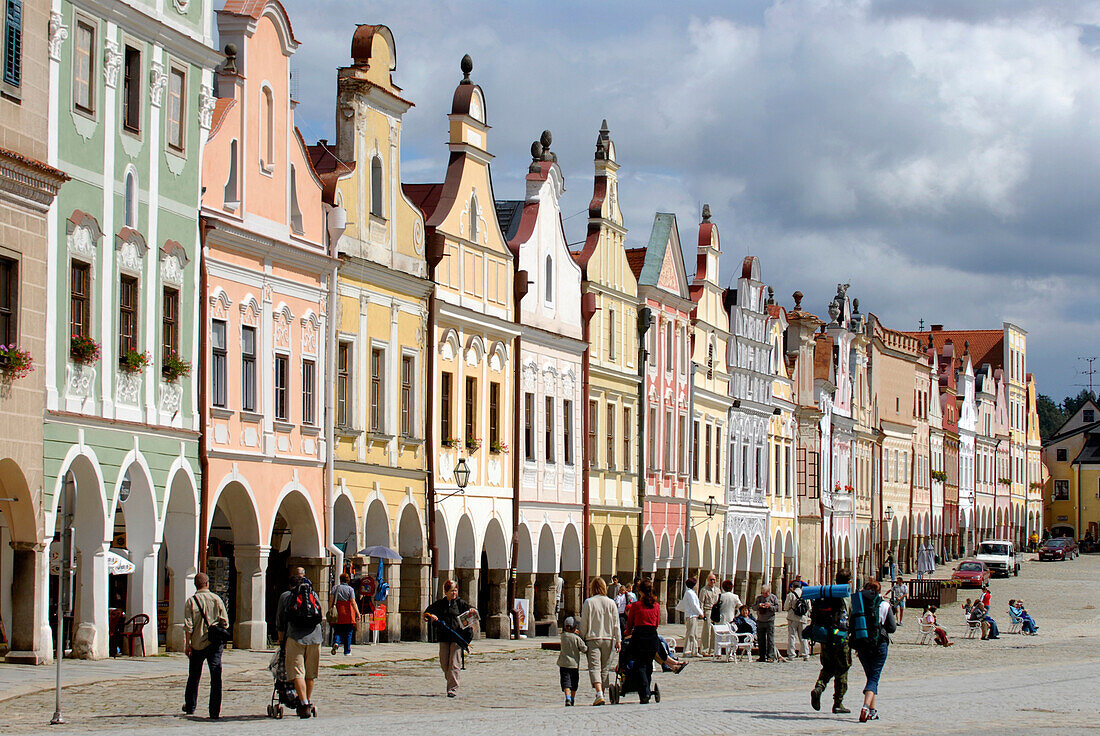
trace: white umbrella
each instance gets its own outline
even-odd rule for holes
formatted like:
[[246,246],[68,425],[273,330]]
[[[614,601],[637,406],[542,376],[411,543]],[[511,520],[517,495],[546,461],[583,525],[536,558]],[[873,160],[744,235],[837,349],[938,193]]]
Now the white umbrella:
[[135,569],[135,565],[120,554],[109,551],[106,554],[107,568],[109,575],[130,575]]

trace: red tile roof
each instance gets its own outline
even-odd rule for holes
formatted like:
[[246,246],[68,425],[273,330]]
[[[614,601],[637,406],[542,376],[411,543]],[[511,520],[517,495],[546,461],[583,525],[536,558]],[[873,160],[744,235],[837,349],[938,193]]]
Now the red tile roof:
[[40,172],[63,181],[68,181],[71,177],[63,172],[47,164],[9,149],[0,148],[0,157],[8,158]]
[[291,41],[298,43],[293,31],[288,14],[279,0],[227,0],[224,6],[220,12],[249,17],[258,20],[261,16],[269,3],[277,7],[282,13],[286,21]]
[[927,345],[928,338],[931,334],[937,354],[942,354],[944,344],[949,340],[953,343],[956,356],[961,358],[966,342],[969,342],[969,351],[975,368],[987,363],[996,368],[1003,367],[1003,344],[1004,334],[1003,330],[936,330],[930,331],[903,333],[921,341],[921,345]]
[[643,247],[638,248],[626,249],[625,251],[629,265],[636,278],[640,277],[641,272],[644,266],[647,250]]
[[402,189],[405,194],[423,213],[426,220],[430,218],[439,202],[444,187],[444,183],[429,183],[425,184],[403,184]]

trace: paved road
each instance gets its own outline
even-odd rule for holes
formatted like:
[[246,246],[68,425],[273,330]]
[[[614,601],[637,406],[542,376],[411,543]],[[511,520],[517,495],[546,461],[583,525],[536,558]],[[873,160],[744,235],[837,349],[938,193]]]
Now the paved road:
[[[917,645],[915,616],[896,634],[881,686],[880,722],[860,726],[854,718],[813,712],[807,698],[817,667],[815,661],[773,664],[694,662],[679,676],[659,675],[664,697],[662,704],[564,708],[560,706],[554,656],[527,644],[487,643],[470,660],[459,699],[443,698],[441,674],[423,646],[374,650],[367,664],[325,668],[317,689],[321,715],[317,720],[272,722],[262,715],[272,686],[268,675],[253,666],[259,657],[238,652],[240,666],[228,677],[223,720],[219,723],[177,716],[183,682],[179,675],[141,681],[125,679],[67,689],[66,706],[72,726],[49,733],[78,733],[106,729],[127,734],[270,734],[291,728],[295,734],[343,734],[367,730],[411,734],[457,731],[465,735],[538,732],[540,736],[589,732],[622,734],[829,733],[864,729],[878,733],[1100,733],[1097,703],[1100,698],[1100,557],[1086,557],[1069,563],[1028,563],[1018,579],[994,581],[994,610],[1007,626],[1006,598],[1023,596],[1042,627],[1040,637],[1004,636],[998,641],[960,640],[950,649]],[[51,692],[13,698],[0,704],[0,732],[41,732],[53,709]],[[857,711],[863,677],[858,665],[852,670],[848,705]],[[941,611],[941,620],[953,635],[963,635],[961,611]]]

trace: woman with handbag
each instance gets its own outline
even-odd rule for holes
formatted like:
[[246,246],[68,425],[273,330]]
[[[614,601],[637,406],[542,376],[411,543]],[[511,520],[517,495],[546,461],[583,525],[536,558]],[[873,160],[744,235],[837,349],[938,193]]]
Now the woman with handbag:
[[220,716],[222,689],[222,665],[221,660],[223,647],[231,638],[227,610],[221,598],[209,590],[209,579],[206,573],[198,572],[194,579],[196,591],[185,603],[184,619],[185,641],[185,652],[189,659],[189,670],[185,693],[184,713],[190,715],[194,713],[197,704],[198,688],[204,662],[209,667],[210,681],[209,717],[217,720]]
[[339,583],[333,590],[330,595],[327,619],[332,629],[332,645],[331,654],[336,655],[338,649],[342,644],[345,656],[350,656],[352,641],[356,625],[360,617],[360,612],[355,599],[355,592],[349,583],[350,578],[347,573],[341,573]]

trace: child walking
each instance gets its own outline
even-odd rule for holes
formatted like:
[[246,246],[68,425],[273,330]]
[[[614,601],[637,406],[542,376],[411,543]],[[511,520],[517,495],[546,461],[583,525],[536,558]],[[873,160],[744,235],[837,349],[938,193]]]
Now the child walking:
[[579,667],[581,655],[587,652],[587,646],[585,642],[576,632],[576,623],[574,618],[570,616],[565,619],[560,641],[560,652],[557,662],[559,667],[561,688],[565,695],[565,706],[573,706],[576,692],[579,684]]

